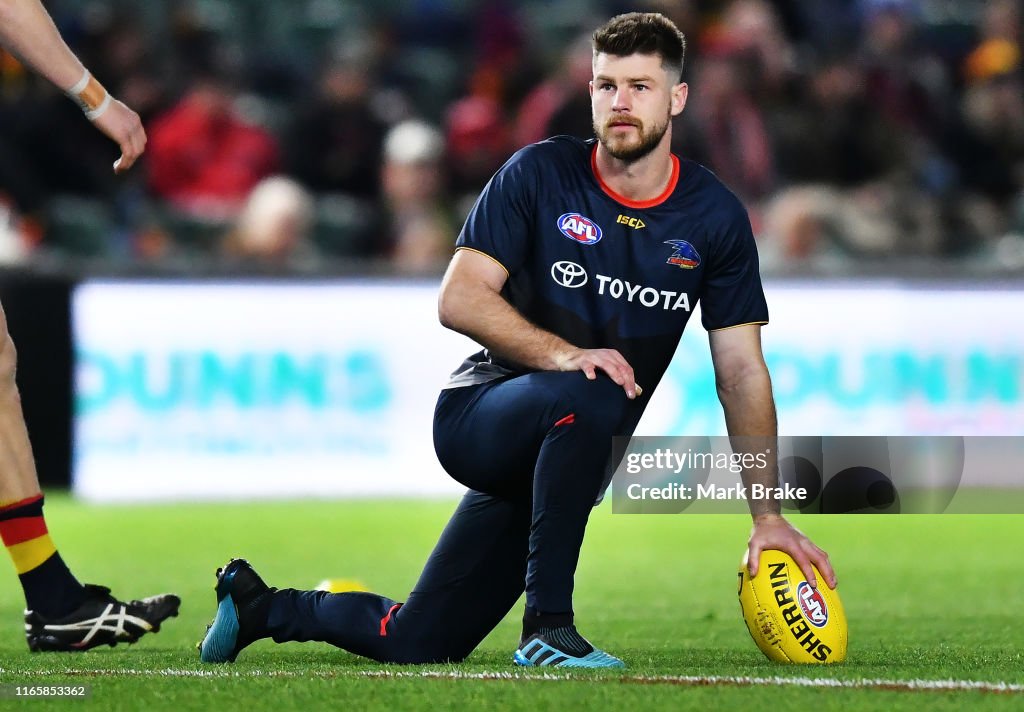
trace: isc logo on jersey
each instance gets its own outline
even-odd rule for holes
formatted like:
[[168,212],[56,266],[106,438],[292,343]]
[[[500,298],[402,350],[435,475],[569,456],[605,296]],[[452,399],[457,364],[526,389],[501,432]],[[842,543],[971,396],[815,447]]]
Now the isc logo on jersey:
[[557,226],[561,233],[571,240],[584,245],[592,245],[601,240],[603,234],[601,228],[592,220],[578,213],[571,212],[561,215],[557,221]]

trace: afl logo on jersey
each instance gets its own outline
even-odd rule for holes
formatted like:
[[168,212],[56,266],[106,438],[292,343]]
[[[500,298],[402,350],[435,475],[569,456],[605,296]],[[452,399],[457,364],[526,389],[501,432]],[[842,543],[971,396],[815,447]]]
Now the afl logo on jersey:
[[571,288],[579,288],[586,284],[588,280],[588,275],[582,266],[570,261],[559,261],[552,264],[551,271],[551,276],[556,283],[564,287]]
[[578,213],[565,213],[557,219],[557,227],[567,238],[584,245],[593,245],[602,239],[602,229],[592,220]]
[[683,240],[669,240],[664,243],[672,246],[674,251],[667,260],[667,264],[675,265],[683,269],[692,269],[700,265],[701,259],[695,248],[689,243]]

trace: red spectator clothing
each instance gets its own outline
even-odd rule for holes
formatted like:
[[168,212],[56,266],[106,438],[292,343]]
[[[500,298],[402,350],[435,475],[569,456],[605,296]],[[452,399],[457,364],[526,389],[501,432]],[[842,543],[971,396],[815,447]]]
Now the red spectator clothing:
[[541,141],[550,135],[547,129],[551,119],[566,100],[569,92],[562,82],[555,80],[548,80],[539,85],[524,98],[517,113],[514,143],[517,148]]
[[278,170],[279,152],[274,138],[263,129],[246,123],[229,112],[217,112],[204,102],[186,96],[182,102],[154,122],[150,130],[147,148],[150,185],[156,194],[188,212],[226,216],[235,214],[256,183]]

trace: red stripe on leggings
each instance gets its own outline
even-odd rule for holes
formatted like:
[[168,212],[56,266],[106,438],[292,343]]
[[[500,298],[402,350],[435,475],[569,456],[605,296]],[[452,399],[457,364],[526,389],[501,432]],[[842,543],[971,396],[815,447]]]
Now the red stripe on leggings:
[[553,427],[558,427],[564,425],[568,425],[574,423],[575,417],[574,413],[570,413],[570,414],[555,422]]
[[402,603],[396,603],[390,608],[385,616],[380,620],[380,637],[387,637],[387,632],[386,628],[391,619],[392,615],[397,609],[401,607]]

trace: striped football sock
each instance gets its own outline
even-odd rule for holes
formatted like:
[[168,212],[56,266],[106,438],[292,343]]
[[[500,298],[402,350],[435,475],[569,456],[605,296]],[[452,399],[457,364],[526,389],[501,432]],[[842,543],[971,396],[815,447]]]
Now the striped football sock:
[[539,632],[547,641],[562,651],[578,657],[584,657],[595,649],[577,630],[574,625],[568,625],[555,628],[541,628]]
[[15,502],[0,503],[0,536],[12,559],[24,592],[27,608],[50,618],[62,616],[77,608],[85,598],[84,589],[65,564],[56,549],[48,532],[43,515],[43,494]]

